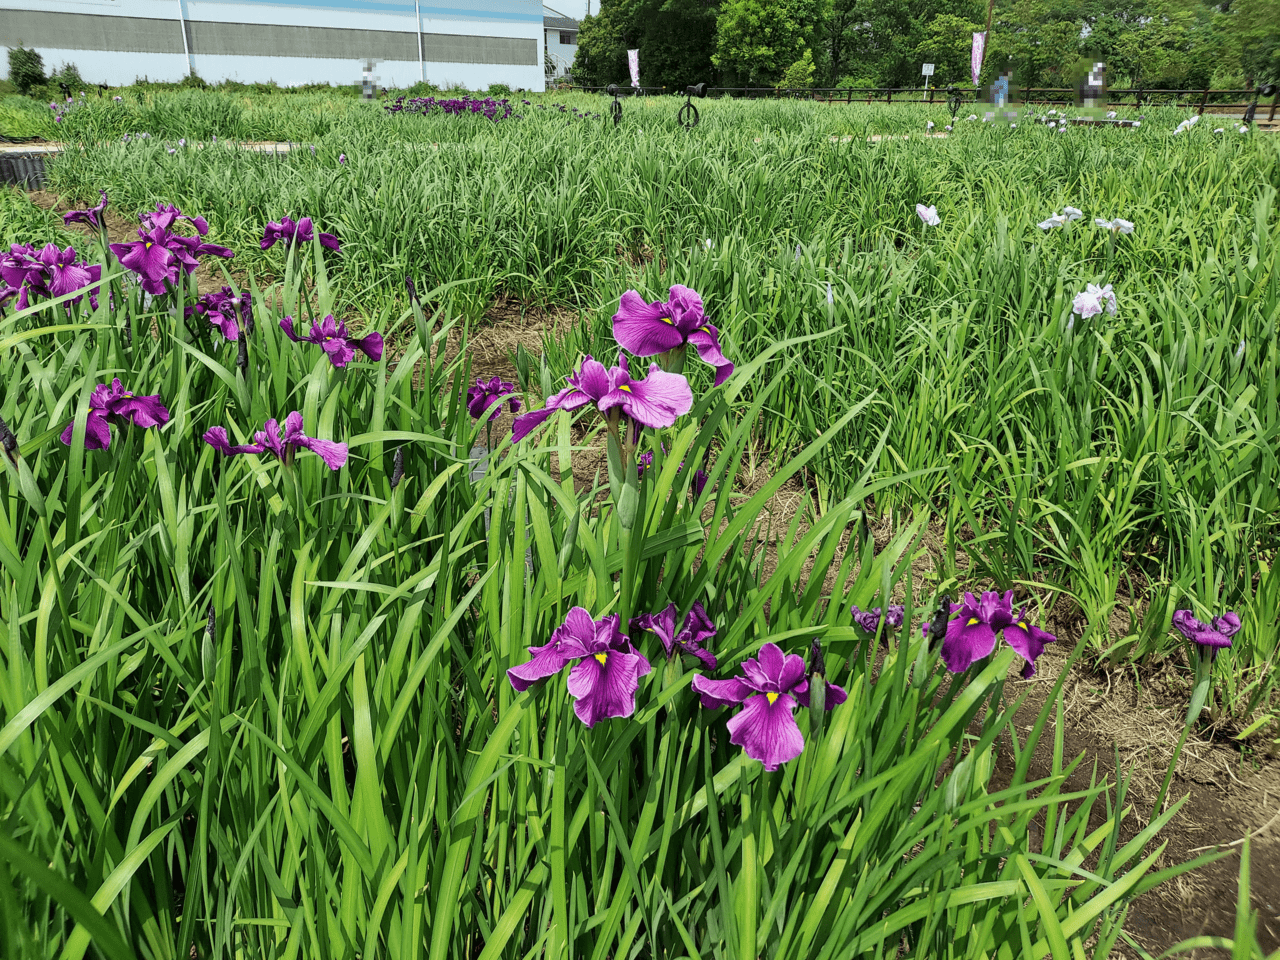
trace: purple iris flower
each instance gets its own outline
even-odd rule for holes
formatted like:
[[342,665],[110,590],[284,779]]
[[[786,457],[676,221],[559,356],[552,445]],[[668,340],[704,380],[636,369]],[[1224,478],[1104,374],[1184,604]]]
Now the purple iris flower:
[[536,682],[557,674],[573,660],[579,661],[570,672],[567,683],[568,692],[575,699],[574,710],[579,719],[589,727],[607,717],[629,717],[634,713],[639,677],[649,673],[652,667],[647,659],[635,651],[627,637],[620,632],[618,614],[609,615],[595,622],[585,608],[575,606],[569,612],[563,624],[553,632],[549,644],[529,649],[532,659],[508,670],[510,682],[517,691],[524,691]]
[[[312,218],[304,217],[297,221],[285,215],[279,222],[269,222],[265,228],[264,236],[261,242],[261,249],[266,250],[279,241],[288,246],[311,242],[314,235]],[[339,242],[333,234],[321,232],[318,237],[322,245],[335,251],[339,251]]]
[[86,210],[78,211],[71,211],[64,214],[64,227],[74,222],[82,222],[87,223],[98,229],[103,228],[105,221],[103,215],[104,208],[107,204],[107,193],[100,189],[101,202],[96,206]]
[[715,670],[717,663],[717,658],[702,646],[705,642],[716,635],[717,631],[700,602],[695,602],[685,619],[680,632],[676,631],[676,606],[673,602],[657,614],[645,614],[630,620],[631,630],[647,630],[658,636],[669,660],[684,652],[699,659],[708,670]]
[[[1002,595],[994,591],[982,592],[980,601],[966,591],[964,604],[951,604],[951,613],[956,616],[948,622],[941,653],[948,670],[955,673],[963,672],[974,662],[990,655],[995,648],[997,631],[1003,631],[1004,638],[1026,662],[1022,674],[1025,679],[1035,674],[1035,662],[1047,643],[1054,642],[1056,637],[1029,622],[1026,616],[1028,608],[1024,606],[1015,618],[1012,609],[1012,590]],[[922,629],[927,631],[927,623]]]
[[[763,763],[766,771],[775,771],[780,764],[799,757],[805,743],[792,713],[797,705],[809,706],[809,685],[802,656],[783,653],[777,645],[767,641],[761,648],[758,659],[749,658],[741,664],[742,676],[723,680],[713,680],[701,675],[694,675],[691,688],[701,695],[702,706],[706,708],[740,705],[744,708],[727,722],[731,743],[743,747],[748,756]],[[829,710],[846,700],[847,694],[840,686],[827,683],[824,706]]]
[[526,413],[516,418],[513,427],[513,442],[518,442],[558,410],[574,410],[591,403],[608,416],[608,411],[617,410],[637,425],[654,428],[671,426],[677,417],[689,412],[692,405],[692,392],[684,376],[663,372],[656,363],[650,365],[648,377],[639,381],[631,379],[625,357],[620,356],[617,367],[609,368],[587,355],[578,371],[566,378],[569,386],[549,398],[544,409]]
[[[0,281],[17,295],[16,307],[20,310],[28,308],[32,294],[48,298],[57,298],[97,283],[101,277],[101,266],[78,263],[74,248],[59,249],[56,244],[50,243],[38,251],[30,244],[12,244],[9,253],[0,256]],[[97,309],[97,286],[89,291],[91,305]],[[72,298],[72,303],[79,303],[83,296]]]
[[[653,451],[645,451],[637,456],[637,479],[642,478],[646,470],[652,467],[654,456]],[[636,622],[633,619],[632,624]]]
[[145,212],[139,216],[144,228],[149,229],[157,227],[170,232],[177,220],[185,220],[193,225],[201,237],[208,235],[208,222],[201,216],[192,217],[184,214],[175,206],[171,204],[158,203],[155,211]]
[[1209,624],[1205,624],[1196,619],[1190,610],[1178,610],[1173,614],[1172,625],[1188,639],[1200,645],[1215,648],[1231,647],[1231,637],[1241,629],[1241,620],[1235,612],[1229,610],[1221,616],[1214,617]]
[[516,386],[495,376],[486,381],[479,377],[468,390],[468,409],[472,418],[478,420],[493,406],[493,413],[488,417],[489,423],[497,419],[501,411],[502,400],[506,397],[510,411],[514,414],[520,410],[522,403],[518,397],[512,396],[516,391]]
[[[200,239],[209,229],[202,217],[189,217],[180,213],[175,207],[159,205],[157,211],[141,215],[144,226],[138,230],[139,241],[111,244],[110,248],[124,267],[139,275],[142,289],[156,297],[166,292],[165,282],[177,286],[179,266],[190,276],[199,264],[198,257],[207,254],[228,258],[234,257],[234,252],[226,247],[204,242]],[[200,236],[188,237],[172,233],[170,229],[177,219],[186,219],[194,225]]]
[[641,357],[678,352],[682,358],[687,345],[693,345],[701,359],[716,368],[715,386],[719,386],[733,373],[734,365],[722,354],[716,327],[706,321],[701,296],[683,284],[670,287],[668,300],[647,304],[637,292],[629,290],[622,295],[618,313],[613,316],[613,336],[626,350]]
[[212,427],[203,436],[204,441],[225,455],[270,452],[286,464],[292,464],[297,448],[307,449],[317,454],[332,470],[338,470],[346,463],[348,455],[347,444],[308,437],[303,434],[303,419],[301,413],[294,411],[287,416],[282,430],[276,419],[267,420],[262,431],[255,432],[253,444],[230,445],[225,427]]
[[194,315],[204,316],[229,341],[238,341],[242,330],[247,333],[251,331],[252,317],[250,297],[238,295],[228,286],[224,285],[219,292],[214,292],[200,296],[196,304],[185,308],[186,317]]
[[[86,421],[84,445],[86,449],[107,449],[111,438],[109,424],[114,423],[119,427],[129,423],[145,428],[163,425],[170,419],[169,410],[161,403],[159,395],[139,396],[124,390],[119,379],[115,378],[110,386],[97,384],[91,394],[89,412]],[[70,445],[73,437],[74,418],[59,437],[64,444]]]
[[862,611],[855,604],[852,608],[852,615],[854,622],[868,632],[875,633],[882,619],[887,622],[888,626],[894,629],[900,628],[903,622],[905,609],[903,605],[890,605],[886,614],[882,614],[882,607],[877,607],[867,611]]
[[335,368],[344,368],[354,357],[357,348],[375,362],[380,360],[383,353],[384,344],[381,335],[375,332],[358,339],[349,337],[345,323],[336,321],[332,315],[326,315],[321,322],[313,322],[309,335],[299,337],[294,330],[294,322],[291,316],[284,317],[280,322],[280,326],[288,338],[296,342],[308,342],[321,345]]

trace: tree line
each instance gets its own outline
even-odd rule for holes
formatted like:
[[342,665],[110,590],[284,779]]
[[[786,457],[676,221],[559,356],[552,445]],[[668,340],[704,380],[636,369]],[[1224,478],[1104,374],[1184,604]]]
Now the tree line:
[[1004,0],[990,4],[977,0],[745,0],[600,0],[599,13],[582,20],[573,77],[586,86],[629,82],[626,50],[639,49],[641,84],[676,89],[705,80],[714,86],[863,87],[922,85],[921,63],[932,62],[937,68],[931,84],[970,84],[971,34],[984,30],[990,16],[988,47],[980,83],[986,84],[1008,67],[1018,85],[1036,87],[1073,86],[1087,63],[1106,61],[1111,87],[1175,88],[1238,87],[1280,80],[1280,0],[1057,0]]

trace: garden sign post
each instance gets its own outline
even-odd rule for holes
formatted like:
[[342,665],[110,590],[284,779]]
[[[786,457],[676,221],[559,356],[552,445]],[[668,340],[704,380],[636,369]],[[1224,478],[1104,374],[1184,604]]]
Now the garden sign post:
[[929,79],[934,73],[935,64],[929,63],[922,64],[922,74],[925,79],[925,91],[928,92],[928,83]]

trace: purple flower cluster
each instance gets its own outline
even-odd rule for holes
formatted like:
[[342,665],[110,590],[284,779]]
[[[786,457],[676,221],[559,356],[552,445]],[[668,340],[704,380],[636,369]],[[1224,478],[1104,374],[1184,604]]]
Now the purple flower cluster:
[[489,423],[496,420],[500,414],[503,400],[505,399],[512,414],[519,412],[523,402],[514,395],[517,389],[515,384],[504,381],[499,377],[495,376],[486,381],[479,377],[468,390],[468,411],[473,419],[479,420],[490,408],[494,408],[488,419]]
[[391,113],[407,112],[426,115],[438,109],[449,115],[458,115],[466,113],[480,114],[495,122],[512,117],[513,110],[508,99],[496,100],[492,98],[474,99],[469,97],[455,98],[438,98],[432,97],[407,99],[402,96],[392,103],[384,105],[384,109]]
[[[74,248],[60,249],[50,242],[38,251],[32,244],[13,244],[7,254],[0,255],[0,306],[16,296],[16,308],[22,310],[29,306],[33,295],[49,299],[54,299],[97,283],[101,278],[101,266],[79,263]],[[98,286],[89,290],[90,303],[96,310]],[[82,295],[72,298],[71,303],[80,303]]]
[[[209,229],[205,218],[187,216],[171,205],[159,204],[156,211],[141,214],[142,227],[138,231],[139,241],[111,244],[110,248],[124,266],[138,275],[143,290],[155,296],[166,293],[165,283],[176,287],[180,267],[190,276],[199,264],[198,256],[209,255],[231,258],[235,253],[228,248],[202,241]],[[197,236],[191,237],[175,233],[171,230],[178,220],[188,221],[196,230]]]
[[[84,445],[86,449],[105,449],[109,447],[111,438],[109,424],[123,426],[130,423],[144,428],[164,425],[170,418],[169,410],[161,403],[158,395],[138,396],[123,389],[120,380],[115,378],[110,387],[101,383],[95,386],[90,398],[90,408],[86,421]],[[66,427],[60,437],[64,444],[71,445],[74,429],[74,419]]]
[[[277,242],[283,242],[287,247],[311,242],[314,235],[312,218],[303,217],[296,221],[285,215],[279,222],[270,222],[266,224],[263,238],[260,243],[261,249],[266,250],[270,248]],[[339,252],[339,242],[333,234],[321,232],[319,236],[320,243],[325,247]]]
[[185,308],[185,317],[198,316],[204,317],[229,341],[238,341],[242,331],[248,334],[252,332],[252,311],[250,297],[235,293],[231,287],[224,285],[220,291],[200,296],[196,304]]

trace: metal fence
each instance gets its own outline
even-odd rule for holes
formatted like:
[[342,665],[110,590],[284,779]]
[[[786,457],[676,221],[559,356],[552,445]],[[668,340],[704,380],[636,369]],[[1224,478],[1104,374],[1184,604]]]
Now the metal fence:
[[[945,87],[811,88],[802,89],[775,87],[708,87],[707,96],[725,95],[747,99],[782,99],[807,100],[827,104],[915,103],[944,104],[952,92]],[[1110,106],[1135,108],[1165,106],[1196,109],[1202,115],[1208,107],[1217,110],[1245,110],[1256,102],[1258,91],[1249,89],[1170,89],[1120,88],[1107,91],[1107,102]],[[1031,106],[1068,107],[1076,104],[1076,91],[1070,88],[1022,88],[1020,103]],[[618,85],[617,96],[685,95],[685,90],[656,86],[634,88]],[[978,103],[978,91],[969,86],[953,90],[962,103]],[[1280,103],[1280,89],[1271,98],[1267,120],[1274,120]],[[571,90],[605,93],[605,87],[572,85]]]

